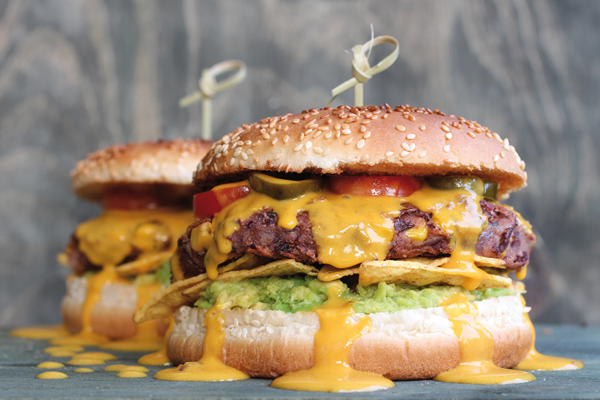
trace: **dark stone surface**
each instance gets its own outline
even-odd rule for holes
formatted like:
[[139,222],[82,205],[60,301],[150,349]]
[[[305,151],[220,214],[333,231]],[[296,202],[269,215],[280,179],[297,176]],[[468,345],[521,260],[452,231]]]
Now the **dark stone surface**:
[[[69,358],[52,358],[42,351],[47,346],[46,342],[18,339],[8,336],[6,330],[0,332],[0,398],[41,399],[236,399],[417,399],[587,399],[600,399],[600,325],[585,328],[567,325],[539,325],[536,330],[538,338],[537,349],[544,354],[568,357],[583,361],[585,365],[583,370],[547,372],[533,372],[537,379],[530,383],[500,386],[466,385],[442,383],[430,380],[418,381],[396,382],[396,388],[370,393],[338,394],[287,391],[269,388],[270,380],[258,379],[227,383],[169,382],[155,380],[150,377],[160,367],[150,367],[149,378],[125,379],[115,377],[116,373],[101,370],[105,366],[90,366],[97,372],[85,374],[71,372],[77,367],[68,367],[58,369],[69,375],[69,379],[55,380],[39,380],[34,377],[44,371],[34,367],[41,362],[51,360],[65,361]],[[141,353],[124,353],[112,352],[120,358],[107,364],[134,364]]]

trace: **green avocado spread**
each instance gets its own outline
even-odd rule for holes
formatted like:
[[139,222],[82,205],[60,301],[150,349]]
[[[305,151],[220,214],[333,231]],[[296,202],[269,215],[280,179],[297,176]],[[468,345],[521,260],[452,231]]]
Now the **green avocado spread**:
[[[277,310],[286,312],[309,311],[322,305],[327,299],[327,287],[333,283],[322,282],[314,277],[303,275],[297,275],[289,277],[274,276],[243,279],[237,282],[226,282],[214,281],[202,294],[195,306],[206,310],[214,305],[217,299],[227,308],[233,308],[263,310]],[[470,301],[478,301],[490,298],[517,294],[518,290],[501,288],[469,290],[453,286],[431,286],[419,287],[408,285],[379,283],[378,285],[363,287],[358,286],[355,290],[351,290],[345,285],[342,297],[351,300],[355,311],[361,313],[392,312],[411,309],[437,307],[440,302],[458,292],[464,293]]]

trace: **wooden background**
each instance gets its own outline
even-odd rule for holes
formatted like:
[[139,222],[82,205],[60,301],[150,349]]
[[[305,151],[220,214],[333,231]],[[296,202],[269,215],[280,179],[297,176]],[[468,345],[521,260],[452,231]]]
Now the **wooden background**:
[[[217,138],[243,123],[327,104],[331,89],[350,77],[350,56],[343,51],[369,39],[371,22],[376,35],[392,35],[400,40],[400,57],[390,69],[374,77],[365,87],[365,104],[406,104],[434,108],[478,121],[512,142],[528,165],[529,187],[513,195],[508,202],[530,220],[542,239],[533,254],[527,293],[536,320],[548,322],[600,323],[600,236],[597,231],[600,220],[600,1],[389,1],[236,1],[232,0],[204,1],[13,0],[0,2],[0,326],[57,322],[67,269],[56,265],[55,255],[64,248],[75,225],[98,214],[100,208],[75,198],[70,190],[69,171],[87,153],[119,141],[200,136],[200,105],[179,110],[177,100],[194,89],[201,70],[225,59],[242,59],[249,67],[247,80],[241,85],[217,96],[214,103],[214,131]],[[388,54],[392,46],[378,46],[371,56],[372,65]],[[354,102],[351,90],[339,97],[335,105]]]

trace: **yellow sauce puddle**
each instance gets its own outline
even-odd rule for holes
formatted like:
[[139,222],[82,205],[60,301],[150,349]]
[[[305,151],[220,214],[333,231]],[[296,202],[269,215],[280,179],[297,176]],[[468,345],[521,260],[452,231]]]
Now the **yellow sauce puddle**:
[[218,303],[206,312],[204,322],[206,329],[206,333],[203,342],[203,354],[201,360],[197,362],[189,362],[174,368],[165,369],[156,373],[153,377],[160,380],[179,381],[229,381],[249,379],[250,377],[244,373],[238,370],[224,364],[221,359],[222,349],[225,333],[223,330],[223,324],[224,320],[221,314],[222,305]]
[[143,373],[144,372],[132,371],[125,371],[118,373],[116,376],[120,378],[142,378],[147,377],[147,374]]
[[62,379],[69,378],[67,377],[69,376],[64,373],[55,371],[48,371],[40,374],[35,377],[38,379]]
[[438,374],[434,379],[438,381],[456,383],[492,385],[520,383],[534,381],[535,377],[529,373],[496,367],[493,362],[494,339],[484,326],[476,322],[478,311],[477,307],[469,302],[463,293],[457,293],[440,304],[449,316],[454,331],[459,340],[461,357],[460,364],[454,369]]
[[43,351],[47,353],[53,353],[63,351],[73,352],[74,353],[82,352],[86,349],[82,346],[78,345],[63,345],[61,346],[53,346],[45,348]]
[[61,324],[59,325],[35,326],[30,327],[18,328],[10,331],[10,335],[16,337],[31,339],[41,339],[45,340],[68,335],[69,333],[65,327]]
[[352,344],[355,340],[361,336],[363,329],[370,327],[370,320],[366,317],[361,318],[358,323],[353,324],[348,321],[349,317],[354,313],[350,303],[340,297],[343,289],[340,284],[332,284],[328,289],[328,300],[316,311],[319,315],[320,327],[314,337],[315,355],[315,363],[313,367],[307,370],[288,373],[274,380],[270,386],[281,389],[326,392],[346,392],[379,390],[394,387],[393,382],[379,374],[354,370],[349,365],[349,356]]
[[[521,370],[546,371],[575,370],[583,368],[584,366],[581,362],[567,358],[543,355],[538,352],[535,348],[535,342],[536,336],[534,327],[529,317],[528,313],[523,312],[523,316],[532,333],[532,342],[528,354],[524,360],[514,368]],[[521,297],[521,301],[524,307],[525,305],[525,301],[522,295]]]
[[48,369],[52,369],[61,368],[65,367],[65,365],[61,363],[57,362],[47,361],[49,362],[43,362],[37,365],[36,368]]
[[170,335],[174,328],[175,322],[173,316],[170,316],[168,328],[163,339],[163,344],[161,348],[157,351],[153,353],[149,354],[143,356],[138,359],[138,364],[147,365],[170,365],[171,363],[169,358],[168,358],[166,349],[167,347],[167,342]]
[[101,365],[107,363],[104,361],[115,360],[118,358],[111,354],[103,352],[86,352],[77,354],[70,359],[66,364],[71,365]]
[[121,372],[125,371],[142,372],[148,372],[149,370],[145,367],[137,365],[132,365],[114,364],[116,365],[111,365],[104,368],[104,371]]
[[80,373],[89,373],[96,372],[92,369],[88,368],[78,368],[73,370],[75,371],[73,372]]

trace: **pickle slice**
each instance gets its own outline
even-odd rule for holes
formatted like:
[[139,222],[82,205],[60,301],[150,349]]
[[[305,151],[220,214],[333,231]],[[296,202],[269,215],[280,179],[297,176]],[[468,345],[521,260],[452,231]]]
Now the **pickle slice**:
[[482,196],[484,192],[484,182],[479,177],[467,176],[442,176],[438,177],[433,177],[428,179],[429,185],[434,188],[444,190],[463,189],[475,192],[477,195]]
[[252,173],[249,178],[249,183],[252,189],[256,191],[278,200],[284,200],[298,197],[309,192],[313,192],[321,190],[322,184],[322,180],[318,179],[310,179],[298,181],[289,180],[277,178],[261,173]]
[[498,187],[498,183],[490,180],[485,179],[483,180],[484,184],[484,188],[483,197],[489,199],[494,200],[494,202],[497,198]]

